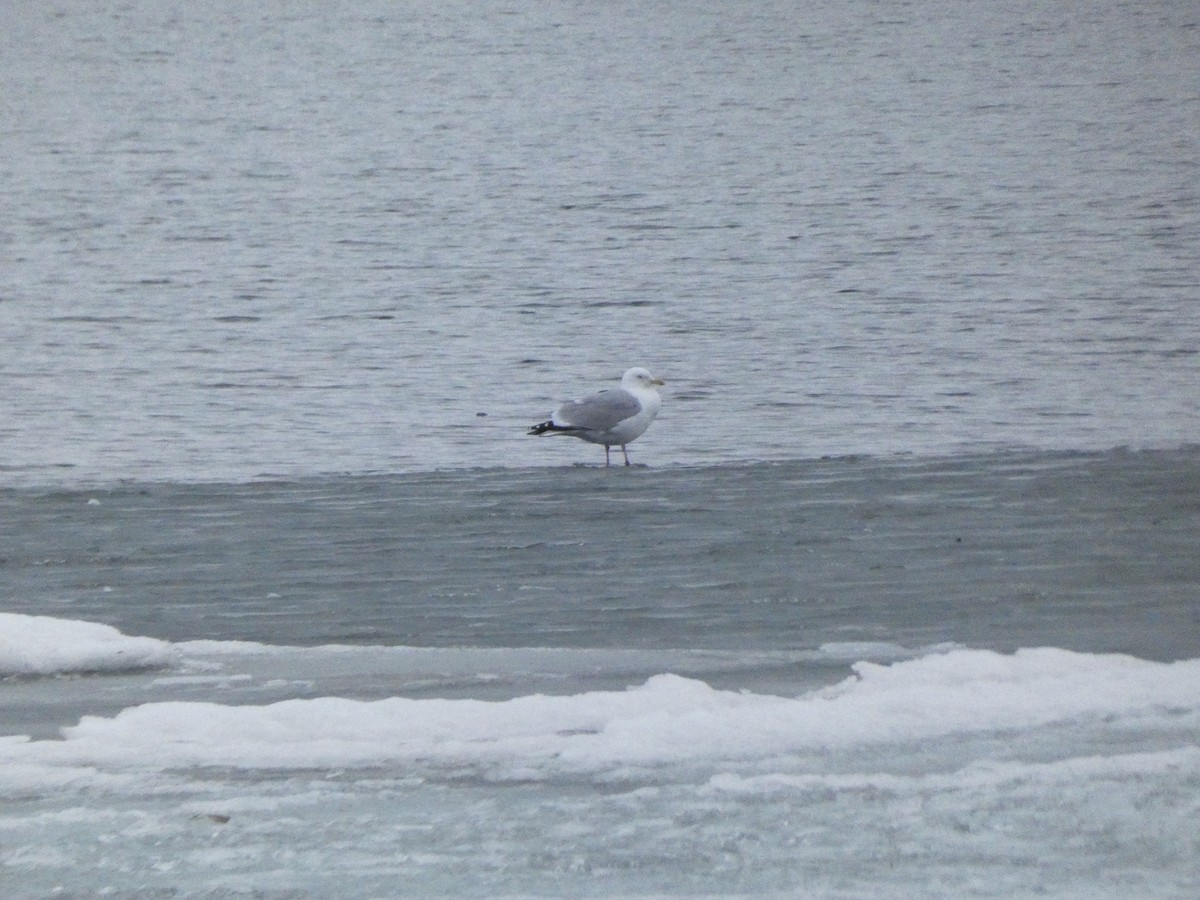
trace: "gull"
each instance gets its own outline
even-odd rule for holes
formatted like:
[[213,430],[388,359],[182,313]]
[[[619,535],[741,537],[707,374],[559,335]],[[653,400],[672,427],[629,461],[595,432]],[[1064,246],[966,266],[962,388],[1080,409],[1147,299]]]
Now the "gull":
[[654,388],[665,383],[643,368],[635,366],[624,373],[619,388],[595,392],[580,399],[564,403],[554,411],[550,419],[530,427],[527,433],[531,435],[568,435],[590,442],[604,445],[606,466],[610,465],[609,452],[612,445],[621,446],[626,466],[630,465],[626,445],[644,433],[656,416],[661,405],[661,397]]

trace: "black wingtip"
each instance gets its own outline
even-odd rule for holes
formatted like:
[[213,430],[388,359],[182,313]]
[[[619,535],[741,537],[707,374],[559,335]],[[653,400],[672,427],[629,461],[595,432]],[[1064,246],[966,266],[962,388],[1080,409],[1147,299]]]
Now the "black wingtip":
[[564,426],[556,424],[552,421],[547,421],[537,424],[529,428],[526,433],[530,435],[557,434],[570,434],[577,433],[581,430],[575,426]]

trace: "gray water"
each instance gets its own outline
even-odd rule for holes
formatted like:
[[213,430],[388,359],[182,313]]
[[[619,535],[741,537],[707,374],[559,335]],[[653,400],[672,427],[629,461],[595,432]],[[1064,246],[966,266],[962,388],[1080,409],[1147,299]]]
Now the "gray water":
[[1061,449],[1175,445],[1200,438],[1197,288],[1200,31],[1193,3],[881,3],[499,4],[420,4],[11,4],[3,34],[0,170],[5,199],[0,272],[0,460],[10,480],[202,479],[594,461],[582,448],[527,441],[521,431],[559,401],[616,380],[628,365],[644,364],[671,384],[663,415],[634,457],[655,465],[1021,445]]
[[[473,896],[1194,897],[1200,889],[1198,679],[1200,561],[1200,16],[1194,3],[374,3],[17,3],[0,35],[0,612],[104,624],[173,643],[169,667],[0,679],[0,892],[9,897]],[[667,379],[662,415],[630,449],[636,467],[602,469],[597,446],[523,435],[560,400],[615,382],[633,364]],[[525,733],[525,709],[547,709]]]

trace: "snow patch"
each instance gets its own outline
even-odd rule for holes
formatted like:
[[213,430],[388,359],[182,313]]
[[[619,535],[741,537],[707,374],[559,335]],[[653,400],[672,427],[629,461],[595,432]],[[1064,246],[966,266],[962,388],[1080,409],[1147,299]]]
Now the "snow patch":
[[44,676],[57,674],[136,671],[170,666],[177,661],[177,651],[170,643],[149,637],[129,637],[109,625],[50,617],[0,613],[0,676]]

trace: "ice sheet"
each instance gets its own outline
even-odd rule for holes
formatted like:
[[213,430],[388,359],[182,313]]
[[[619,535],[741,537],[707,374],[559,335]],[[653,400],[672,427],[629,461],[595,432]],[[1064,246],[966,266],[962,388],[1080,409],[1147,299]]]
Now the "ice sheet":
[[[832,644],[788,658],[749,659],[695,652],[426,649],[395,647],[285,647],[233,642],[189,642],[168,647],[168,665],[150,672],[9,680],[0,689],[123,686],[106,702],[127,701],[111,713],[87,715],[55,736],[0,738],[0,886],[12,896],[93,896],[99,888],[196,896],[273,892],[281,896],[392,896],[417,883],[432,895],[526,895],[532,882],[554,895],[703,895],[788,896],[867,896],[884,884],[890,897],[1018,894],[1188,896],[1198,882],[1194,822],[1200,811],[1200,659],[1169,663],[1040,647],[1009,654],[954,646],[909,651],[886,643]],[[791,672],[844,672],[847,660],[858,658],[847,678],[770,694],[736,687],[772,665],[776,685]],[[367,683],[388,694],[375,700],[333,695],[332,688]],[[634,678],[655,662],[679,666],[725,686],[666,672]],[[65,622],[37,633],[95,637],[87,623]],[[495,683],[503,685],[493,700],[458,694]],[[619,687],[592,690],[599,669]],[[207,699],[137,702],[164,694]],[[558,693],[519,691],[532,684],[552,685]]]
[[1200,727],[1200,659],[1161,664],[1119,655],[1091,655],[1043,647],[1010,654],[962,649],[890,664],[856,663],[854,675],[836,686],[788,697],[715,689],[701,681],[663,673],[629,689],[554,696],[535,694],[502,701],[391,697],[370,702],[329,696],[256,705],[232,705],[210,702],[156,702],[128,708],[113,717],[87,716],[63,732],[64,740],[9,744],[0,756],[7,763],[104,767],[115,771],[217,766],[250,769],[305,769],[401,766],[429,777],[473,775],[490,779],[617,778],[633,770],[770,761],[830,752],[994,735],[1060,725],[1135,731],[1160,723],[1177,729],[1190,723]]

